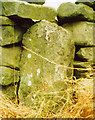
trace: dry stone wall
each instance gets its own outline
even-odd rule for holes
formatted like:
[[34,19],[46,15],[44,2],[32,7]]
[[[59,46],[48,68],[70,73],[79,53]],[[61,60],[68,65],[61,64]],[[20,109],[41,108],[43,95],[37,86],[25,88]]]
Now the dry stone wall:
[[[94,43],[95,37],[94,33],[95,25],[95,11],[93,9],[93,6],[95,8],[95,2],[89,2],[94,5],[91,7],[88,6],[89,3],[87,1],[87,5],[85,5],[85,2],[78,0],[81,2],[75,2],[80,4],[65,3],[61,4],[57,10],[58,14],[59,25],[61,25],[67,30],[71,33],[72,37],[72,38],[74,41],[76,49],[75,53],[74,66],[75,68],[79,68],[74,70],[74,74],[76,77],[77,78],[83,77],[87,77],[87,75],[94,74],[91,71],[92,68],[93,70],[94,60],[95,59],[94,57],[95,41]],[[92,56],[92,60],[90,59]],[[83,68],[83,70],[81,69],[80,68]],[[88,50],[89,48],[90,52]],[[67,22],[66,20],[67,18]]]
[[[20,103],[28,105],[39,105],[39,101],[44,95],[45,100],[52,99],[57,102],[57,98],[54,98],[54,93],[58,93],[58,97],[62,96],[62,92],[68,88],[65,82],[66,79],[70,79],[74,76],[77,78],[86,77],[86,74],[93,75],[91,70],[94,63],[93,59],[95,46],[94,39],[94,33],[93,29],[95,24],[95,20],[93,16],[94,12],[93,7],[87,4],[86,5],[82,3],[78,4],[66,3],[62,3],[59,7],[57,11],[53,8],[43,6],[43,5],[39,5],[39,1],[37,1],[34,5],[32,0],[32,3],[18,0],[14,2],[15,1],[7,1],[9,0],[4,1],[0,0],[0,6],[2,6],[2,11],[0,11],[0,69],[1,73],[0,84],[2,92],[6,94],[13,102],[15,98],[19,99]],[[74,69],[74,67],[81,68],[80,69]],[[43,4],[45,1],[40,1]],[[95,4],[92,5],[95,7]],[[84,70],[81,69],[86,69]]]

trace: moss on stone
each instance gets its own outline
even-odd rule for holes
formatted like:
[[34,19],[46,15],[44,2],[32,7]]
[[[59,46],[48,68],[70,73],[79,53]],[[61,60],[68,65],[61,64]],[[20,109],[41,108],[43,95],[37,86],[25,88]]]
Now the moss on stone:
[[63,28],[67,29],[71,34],[72,35],[72,39],[73,39],[76,45],[85,46],[95,46],[95,44],[93,40],[95,39],[94,37],[95,37],[93,34],[94,34],[93,31],[94,33],[93,29],[94,30],[95,23],[91,22],[81,21],[72,23],[65,24],[64,23]]
[[0,66],[1,75],[0,84],[1,85],[5,85],[3,86],[7,85],[11,85],[9,84],[17,82],[19,81],[19,72],[16,70],[12,69],[8,67],[2,66]]
[[4,14],[5,16],[9,16],[16,15],[23,18],[28,18],[34,20],[45,20],[43,19],[50,21],[55,21],[55,17],[57,16],[56,10],[52,8],[40,5],[32,4],[30,4],[26,2],[20,1],[16,1],[18,2],[3,2],[2,5],[4,8]]
[[95,10],[95,0],[77,0],[75,3],[77,4],[82,3],[87,5],[91,7]]
[[23,30],[20,28],[16,26],[0,26],[0,30],[2,31],[2,34],[0,34],[0,45],[3,46],[11,44],[16,43],[20,41],[21,41],[22,36],[23,34]]
[[[23,37],[23,41],[22,42],[25,48],[23,51],[21,58],[20,66],[21,74],[20,73],[21,80],[19,92],[20,100],[27,104],[31,104],[32,100],[32,95],[38,93],[39,99],[40,98],[40,94],[44,94],[47,93],[46,96],[47,99],[49,93],[52,92],[58,92],[60,95],[60,92],[65,90],[67,87],[64,81],[67,77],[71,78],[73,74],[73,72],[72,70],[65,67],[63,66],[72,67],[73,67],[74,49],[74,44],[73,40],[70,39],[70,35],[68,31],[67,31],[61,27],[60,28],[57,24],[48,22],[49,21],[42,21],[38,23],[37,23],[27,30]],[[33,99],[36,101],[38,98],[36,99],[37,98]],[[58,84],[58,88],[57,86]]]
[[87,48],[82,48],[75,54],[80,57],[82,57],[80,58],[84,60],[85,58],[86,61],[95,63],[95,47],[85,47]]
[[2,16],[0,16],[0,25],[7,25],[5,26],[10,25],[14,25],[13,21],[11,21],[8,17]]
[[90,21],[94,21],[93,16],[93,9],[88,6],[81,3],[77,5],[69,2],[65,3],[62,3],[57,10],[58,15],[56,16],[58,16],[59,24],[63,25],[61,24],[71,22],[83,20]]
[[19,68],[20,57],[21,53],[21,48],[19,47],[7,47],[9,48],[4,47],[0,47],[0,54],[1,52],[0,57],[0,61],[1,61],[0,65],[8,66],[14,68]]

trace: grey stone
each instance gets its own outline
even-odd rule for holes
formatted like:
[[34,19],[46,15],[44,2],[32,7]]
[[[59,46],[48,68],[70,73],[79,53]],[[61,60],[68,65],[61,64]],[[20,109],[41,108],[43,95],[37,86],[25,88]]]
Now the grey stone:
[[45,0],[0,0],[2,2],[15,2],[20,1],[24,1],[28,2],[32,4],[36,4],[43,5],[45,2]]
[[95,10],[95,0],[77,0],[75,3],[77,4],[82,3],[87,5],[91,7]]
[[85,47],[87,48],[82,48],[76,53],[77,57],[80,57],[81,59],[86,61],[95,63],[95,47]]
[[0,45],[3,46],[11,44],[16,43],[20,41],[21,41],[22,36],[24,31],[20,28],[16,26],[0,26],[0,30],[2,34],[0,34]]
[[80,69],[75,69],[74,72],[74,77],[75,75],[77,79],[80,78],[86,78],[91,76],[92,74],[93,76],[93,71],[92,67],[93,63],[91,62],[84,62],[78,61],[74,61],[74,68],[78,68]]
[[82,22],[77,22],[65,24],[64,23],[63,28],[67,29],[72,35],[72,39],[74,40],[76,45],[87,46],[95,46],[95,45],[94,41],[95,37],[93,34],[94,34],[94,29],[95,23],[91,22],[87,22],[81,21]]
[[39,4],[43,5],[45,2],[45,0],[22,0],[20,1],[25,1],[30,3],[33,4],[38,4],[41,5]]
[[0,16],[0,25],[14,25],[13,21],[11,21],[8,17],[2,16]]
[[4,47],[0,47],[0,54],[1,52],[0,57],[0,61],[1,61],[0,65],[7,66],[14,68],[19,68],[20,57],[21,53],[21,48],[19,47],[7,47],[9,48]]
[[14,69],[8,68],[10,67],[0,66],[0,75],[1,73],[0,85],[5,85],[3,86],[7,85],[11,85],[9,84],[17,82],[19,81],[19,71],[18,71]]
[[[73,73],[73,71],[72,70],[67,68],[68,67],[73,67],[74,49],[74,44],[73,40],[70,39],[70,35],[69,32],[55,24],[56,23],[51,23],[47,21],[42,21],[34,25],[24,34],[23,41],[22,41],[25,46],[21,58],[21,70],[20,68],[21,73],[20,75],[21,79],[19,92],[19,96],[20,100],[24,102],[26,105],[30,105],[33,103],[32,100],[33,95],[37,93],[38,91],[38,94],[34,99],[35,103],[38,98],[36,97],[39,96],[40,99],[42,94],[47,96],[52,93],[54,95],[55,91],[59,93],[67,88],[66,83],[65,85],[64,79],[68,77],[72,77]],[[62,67],[64,66],[68,66],[66,68]]]
[[0,10],[0,15],[3,15],[2,11],[3,8],[2,8],[2,3],[0,0],[0,8],[2,9],[1,9]]
[[43,19],[50,21],[55,21],[55,17],[57,16],[57,13],[55,9],[48,7],[40,5],[32,4],[27,3],[27,2],[22,1],[19,1],[15,2],[2,2],[2,6],[4,7],[4,11],[3,12],[5,16],[9,16],[16,15],[22,18],[28,18],[34,20],[45,20]]
[[93,16],[93,9],[88,6],[81,3],[77,5],[69,2],[65,3],[62,3],[57,10],[58,16],[57,14],[60,25],[61,24],[68,22],[67,23],[69,22],[83,20],[94,21]]

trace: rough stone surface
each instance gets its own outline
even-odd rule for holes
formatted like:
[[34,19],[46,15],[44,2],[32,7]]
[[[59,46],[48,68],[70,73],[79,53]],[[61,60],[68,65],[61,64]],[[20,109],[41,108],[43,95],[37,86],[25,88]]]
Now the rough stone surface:
[[1,75],[0,84],[1,85],[8,85],[12,83],[20,81],[19,80],[19,71],[12,69],[8,67],[2,66],[0,66]]
[[30,3],[33,4],[39,4],[43,5],[45,2],[45,0],[22,0],[20,1],[25,1]]
[[[78,61],[74,61],[74,67],[77,68],[82,68],[79,70],[80,69],[75,69],[74,72],[74,76],[76,76],[76,78],[83,78],[81,77],[86,78],[88,76],[93,75],[93,73],[91,69],[93,67],[91,67],[93,63],[91,62],[84,62]],[[85,70],[82,70],[83,69]],[[88,69],[88,70],[87,71],[87,69]]]
[[72,39],[74,40],[76,45],[87,46],[93,46],[94,45],[95,46],[94,40],[95,38],[94,39],[95,36],[93,36],[93,31],[94,33],[93,29],[95,25],[95,23],[90,22],[86,22],[82,21],[83,22],[77,22],[66,24],[63,25],[63,28],[67,29],[72,35]]
[[15,27],[11,26],[0,26],[0,31],[2,31],[2,34],[0,34],[0,45],[3,46],[11,44],[16,43],[20,41],[21,41],[22,36],[23,34],[23,30],[20,28],[16,26]]
[[0,15],[3,15],[2,11],[3,8],[2,8],[2,3],[0,0],[0,8],[2,9],[1,9],[0,10]]
[[19,2],[3,2],[2,5],[4,7],[4,11],[3,12],[5,16],[9,16],[16,15],[23,18],[28,18],[34,20],[42,20],[44,19],[50,21],[55,21],[55,17],[57,16],[56,10],[52,8],[40,5],[32,4],[30,4],[26,2],[22,1],[17,1]]
[[13,21],[11,21],[8,17],[2,16],[0,16],[0,25],[13,25],[14,24]]
[[45,3],[45,0],[0,0],[0,1],[5,2],[11,2],[15,1],[13,2],[20,1],[24,1],[28,2],[32,4],[40,4],[41,5]]
[[11,85],[7,86],[0,86],[0,91],[8,98],[14,102],[14,101],[16,97],[16,93],[17,89],[16,85]]
[[[73,73],[71,69],[68,69],[61,66],[60,68],[60,64],[61,65],[69,67],[72,67],[74,54],[74,43],[71,39],[70,41],[70,34],[64,29],[53,23],[47,22],[48,21],[43,21],[41,22],[36,24],[31,27],[26,33],[23,38],[23,41],[22,41],[26,48],[24,49],[27,49],[28,47],[29,50],[24,50],[22,54],[21,61],[21,75],[20,73],[21,81],[20,85],[19,94],[20,100],[27,104],[27,105],[32,104],[32,96],[38,92],[39,99],[41,94],[46,95],[48,96],[50,92],[56,92],[61,93],[59,92],[65,89],[66,89],[66,84],[65,86],[64,79],[67,77],[71,77]],[[35,96],[34,100],[35,102],[37,98]],[[33,52],[28,51],[30,50],[33,51]]]
[[85,47],[87,48],[82,48],[75,54],[83,60],[91,62],[95,62],[95,47]]
[[83,20],[94,21],[93,18],[93,9],[88,6],[81,3],[77,5],[69,2],[65,3],[62,3],[57,10],[58,15],[56,16],[58,16],[59,24],[61,24],[65,22],[66,24],[66,22],[70,22],[79,20]]
[[1,52],[0,57],[0,61],[1,61],[0,65],[7,66],[14,68],[19,68],[20,57],[21,53],[21,48],[19,47],[6,47],[8,48],[4,47],[0,47],[0,54]]
[[87,5],[91,7],[95,10],[95,0],[77,0],[75,3],[77,4],[82,3]]

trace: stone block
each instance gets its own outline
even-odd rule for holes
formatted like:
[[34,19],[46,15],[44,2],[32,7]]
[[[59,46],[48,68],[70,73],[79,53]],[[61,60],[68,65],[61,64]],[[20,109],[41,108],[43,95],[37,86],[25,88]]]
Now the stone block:
[[1,73],[0,85],[6,86],[4,85],[10,85],[12,83],[18,82],[19,80],[19,71],[18,71],[14,69],[8,68],[10,67],[0,66],[0,75]]
[[3,25],[9,26],[7,25],[11,26],[9,25],[14,25],[13,21],[11,21],[8,17],[2,16],[0,16],[0,26]]
[[0,8],[2,9],[1,9],[0,10],[0,15],[3,15],[2,11],[3,8],[2,8],[2,3],[0,0]]
[[79,21],[81,22],[68,23],[63,25],[63,29],[64,28],[69,31],[72,35],[72,39],[74,40],[75,44],[75,45],[86,46],[95,46],[94,38],[95,39],[94,33],[94,29],[95,23],[91,22]]
[[77,4],[82,3],[87,5],[93,8],[95,12],[95,0],[77,0],[75,3]]
[[8,45],[19,42],[21,41],[22,37],[24,31],[20,28],[17,26],[0,26],[0,30],[2,34],[0,34],[0,45],[3,46]]
[[22,18],[26,18],[34,20],[45,20],[43,19],[50,21],[55,21],[55,17],[57,16],[57,13],[55,9],[50,7],[42,6],[43,5],[30,4],[24,1],[18,1],[14,2],[2,2],[2,5],[4,8],[3,12],[5,16],[9,16],[16,15]]
[[95,63],[95,47],[85,47],[87,48],[82,48],[76,53],[76,57],[80,57],[81,59],[81,60],[89,62],[91,62]]
[[66,23],[70,22],[83,20],[90,21],[94,21],[93,16],[93,9],[88,6],[81,3],[77,5],[69,2],[65,3],[62,3],[57,10],[58,15],[56,16],[58,16],[59,24],[63,25],[61,24]]
[[[24,35],[23,37],[23,41],[24,49],[21,57],[20,68],[21,73],[20,76],[21,79],[19,91],[19,99],[27,105],[31,105],[33,100],[32,98],[34,94],[38,93],[39,99],[40,98],[42,94],[48,97],[49,94],[57,92],[58,94],[62,91],[64,91],[67,87],[64,81],[67,77],[70,78],[72,77],[73,73],[73,71],[67,67],[73,67],[74,49],[74,44],[73,40],[70,39],[70,35],[69,32],[55,24],[56,23],[51,23],[47,21],[42,21],[34,25],[30,28],[28,30]],[[34,100],[35,102],[38,98],[36,96]]]
[[1,60],[0,65],[12,67],[10,68],[18,68],[19,69],[20,58],[21,54],[21,48],[16,46],[17,47],[6,47],[8,48],[4,47],[0,47],[0,54],[1,52],[0,57],[0,62]]
[[43,5],[45,2],[45,0],[21,0],[24,1],[28,2],[32,4],[36,4]]

